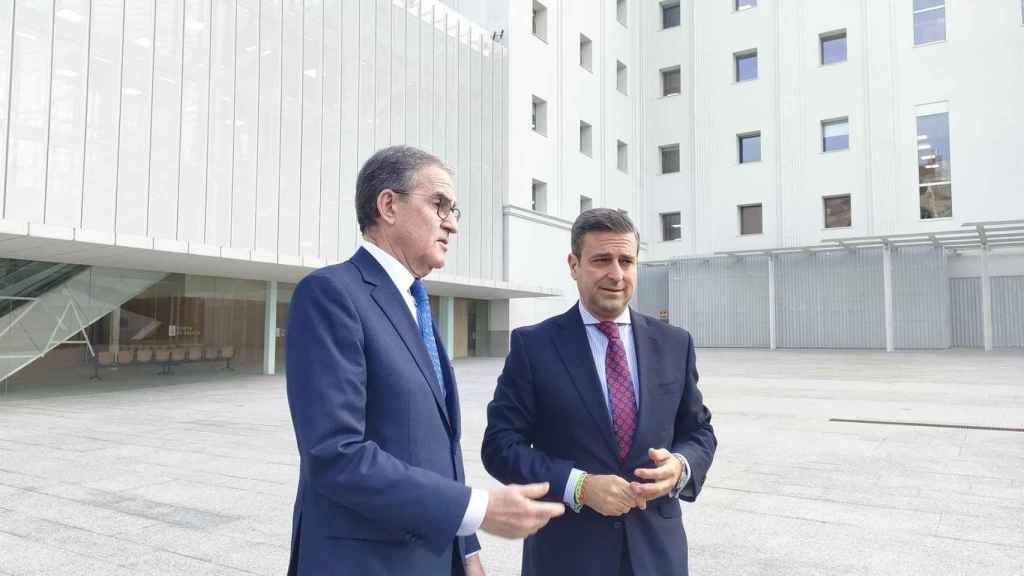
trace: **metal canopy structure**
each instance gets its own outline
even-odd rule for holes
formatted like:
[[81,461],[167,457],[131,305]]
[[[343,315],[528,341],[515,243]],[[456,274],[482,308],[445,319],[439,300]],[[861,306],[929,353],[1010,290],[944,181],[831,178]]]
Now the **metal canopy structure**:
[[[820,243],[813,245],[779,248],[716,252],[711,255],[695,255],[673,260],[707,260],[717,257],[767,256],[769,325],[769,349],[777,349],[776,273],[777,256],[785,254],[831,252],[839,250],[881,249],[883,262],[884,313],[886,351],[895,350],[893,275],[893,252],[903,247],[932,247],[954,253],[964,250],[977,251],[981,266],[981,297],[983,345],[986,352],[993,349],[992,293],[989,260],[991,250],[1024,246],[1024,219],[964,223],[960,229],[924,232],[840,238],[823,238]],[[644,262],[648,265],[668,265],[672,260],[657,262]]]

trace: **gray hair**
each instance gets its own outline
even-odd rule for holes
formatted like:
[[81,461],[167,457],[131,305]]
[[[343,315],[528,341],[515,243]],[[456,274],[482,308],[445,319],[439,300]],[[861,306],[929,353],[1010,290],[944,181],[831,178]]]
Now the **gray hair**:
[[577,258],[581,258],[582,252],[583,238],[587,233],[594,232],[635,233],[638,251],[640,239],[639,234],[631,220],[625,212],[607,208],[595,208],[581,212],[573,224],[571,231],[571,244],[572,252]]
[[360,232],[364,233],[375,225],[380,214],[377,208],[377,200],[381,192],[387,189],[404,192],[411,190],[417,184],[415,180],[420,170],[433,166],[440,167],[451,175],[451,171],[437,156],[411,146],[398,145],[381,149],[365,162],[358,175],[356,186],[355,204],[357,220]]

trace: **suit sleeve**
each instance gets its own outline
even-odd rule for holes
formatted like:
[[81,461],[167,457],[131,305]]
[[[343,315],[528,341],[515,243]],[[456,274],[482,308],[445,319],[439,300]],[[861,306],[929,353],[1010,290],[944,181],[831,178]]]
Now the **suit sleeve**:
[[408,465],[365,438],[367,387],[367,373],[363,327],[356,309],[344,289],[327,276],[313,274],[303,279],[295,289],[289,313],[287,343],[287,393],[298,444],[312,488],[331,500],[391,529],[411,542],[421,542],[439,554],[454,540],[470,497],[470,488],[427,470]]
[[687,354],[683,395],[676,415],[674,436],[671,452],[683,455],[690,467],[690,479],[679,494],[680,499],[690,502],[695,500],[700,491],[712,462],[717,446],[717,441],[711,423],[711,413],[703,403],[702,395],[697,385],[699,377],[696,367],[695,352],[692,337],[687,333]]
[[554,502],[561,502],[566,483],[574,462],[554,458],[533,447],[537,410],[536,388],[524,340],[519,330],[512,332],[510,351],[498,381],[493,400],[489,403],[487,411],[488,422],[482,446],[482,458],[485,468],[493,477],[506,484],[512,483],[521,484],[549,482],[549,490],[543,499]]

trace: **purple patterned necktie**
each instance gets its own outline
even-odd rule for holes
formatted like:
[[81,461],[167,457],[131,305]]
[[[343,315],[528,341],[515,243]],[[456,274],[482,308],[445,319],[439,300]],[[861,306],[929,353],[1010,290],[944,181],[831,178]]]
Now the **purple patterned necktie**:
[[609,339],[606,355],[606,379],[612,414],[612,425],[618,449],[617,455],[620,460],[624,460],[629,450],[636,427],[636,403],[626,355],[617,323],[609,321],[600,321],[596,327]]

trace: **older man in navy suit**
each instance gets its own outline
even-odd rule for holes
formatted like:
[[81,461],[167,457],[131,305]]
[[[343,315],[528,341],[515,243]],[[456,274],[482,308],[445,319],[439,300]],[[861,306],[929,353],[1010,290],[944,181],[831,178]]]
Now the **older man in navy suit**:
[[692,501],[698,496],[718,445],[697,382],[693,341],[688,333],[627,308],[635,286],[639,238],[627,215],[613,209],[595,209],[580,214],[572,228],[572,250],[567,263],[579,289],[580,301],[566,312],[536,325],[513,331],[511,349],[488,410],[488,423],[483,445],[483,461],[490,474],[504,482],[546,482],[552,487],[548,499],[562,501],[576,512],[555,519],[524,543],[523,574],[531,576],[580,575],[687,575],[687,547],[679,499]]
[[300,456],[300,474],[294,512],[289,575],[379,575],[474,576],[483,574],[476,529],[509,538],[524,538],[564,511],[563,504],[536,501],[549,490],[543,483],[505,487],[489,492],[467,487],[464,483],[458,392],[453,372],[430,314],[429,300],[421,279],[444,264],[450,236],[458,232],[458,213],[451,173],[437,157],[411,147],[397,146],[379,151],[365,163],[357,179],[356,215],[366,243],[349,261],[315,271],[298,283],[291,301],[287,343],[287,393]]

